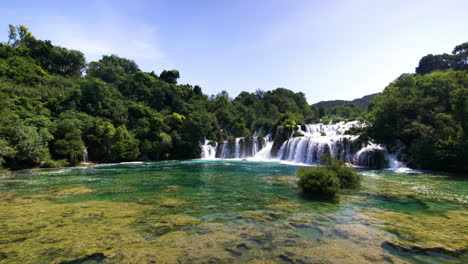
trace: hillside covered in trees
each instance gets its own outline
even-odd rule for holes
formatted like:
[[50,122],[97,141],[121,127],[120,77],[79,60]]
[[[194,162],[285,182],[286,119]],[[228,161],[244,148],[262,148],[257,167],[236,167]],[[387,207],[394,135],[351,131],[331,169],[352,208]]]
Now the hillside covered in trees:
[[281,88],[265,92],[259,90],[254,93],[243,92],[233,100],[225,91],[213,96],[203,95],[201,86],[176,83],[180,73],[176,70],[164,71],[159,74],[141,71],[135,62],[115,55],[104,56],[98,61],[86,63],[82,52],[53,45],[50,41],[37,40],[25,26],[11,26],[7,42],[0,45],[0,165],[12,169],[36,166],[54,166],[54,160],[66,159],[73,164],[86,150],[91,161],[100,162],[193,158],[199,156],[199,141],[205,137],[211,140],[224,140],[230,137],[250,136],[256,131],[267,131],[275,125],[284,124],[292,125],[318,121],[317,109],[309,107],[303,94]]
[[[401,158],[412,167],[417,168],[468,172],[468,42],[455,47],[452,55],[427,55],[420,60],[419,65],[416,69],[416,74],[403,74],[388,86],[370,105],[370,111],[366,117],[370,125],[364,134],[377,142],[394,149],[403,147],[403,154]],[[444,62],[443,68],[439,62],[442,58]],[[427,58],[439,58],[434,60]]]
[[467,122],[468,112],[466,99],[468,86],[467,67],[467,43],[457,46],[452,55],[445,54],[422,58],[415,74],[403,74],[392,83],[379,95],[371,95],[352,101],[333,101],[323,102],[310,106],[301,92],[297,93],[281,88],[270,91],[243,92],[233,99],[225,91],[209,96],[203,94],[201,86],[178,83],[179,74],[178,70],[165,70],[160,73],[141,71],[135,62],[115,55],[105,55],[100,60],[87,63],[82,52],[53,45],[50,41],[38,40],[23,26],[10,26],[8,41],[0,44],[0,166],[15,169],[38,166],[49,167],[62,165],[66,162],[73,166],[86,151],[90,160],[96,162],[116,162],[138,160],[182,159],[200,157],[199,141],[205,138],[215,141],[231,140],[235,137],[249,137],[274,132],[279,124],[293,130],[296,125],[321,121],[325,122],[356,118],[369,123],[369,127],[358,131],[364,140],[370,139],[388,146],[392,149],[405,148],[400,157],[414,167],[445,170],[467,171]]
[[360,116],[367,112],[368,106],[374,99],[379,93],[367,95],[360,98],[349,101],[347,100],[339,100],[321,101],[310,106],[318,109],[319,117],[321,118],[325,116],[332,119],[337,117],[346,118],[355,118]]

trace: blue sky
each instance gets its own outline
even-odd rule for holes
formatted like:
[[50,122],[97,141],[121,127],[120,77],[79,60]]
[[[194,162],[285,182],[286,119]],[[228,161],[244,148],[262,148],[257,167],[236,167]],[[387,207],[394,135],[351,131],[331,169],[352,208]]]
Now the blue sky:
[[437,54],[451,51],[455,45],[468,41],[468,0],[412,0],[377,1],[367,0],[343,1],[259,0],[139,1],[26,1],[16,0],[3,2],[0,7],[0,39],[6,41],[8,24],[25,24],[38,39],[51,39],[54,44],[80,50],[86,55],[87,61],[97,60],[104,54],[115,54],[135,61],[142,70],[159,72],[165,69],[178,69],[182,75],[179,83],[200,84],[205,94],[215,94],[225,89],[233,98],[241,91],[269,90],[281,87],[305,93],[309,103],[334,99],[354,99],[368,94],[382,91],[386,85],[404,72],[413,72],[420,58],[430,53]]

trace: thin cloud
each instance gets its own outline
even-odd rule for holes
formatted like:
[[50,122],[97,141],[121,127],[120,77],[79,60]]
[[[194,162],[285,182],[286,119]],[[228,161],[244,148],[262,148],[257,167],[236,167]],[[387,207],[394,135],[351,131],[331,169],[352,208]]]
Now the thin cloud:
[[77,22],[70,18],[66,18],[58,16],[54,17],[49,16],[38,25],[31,26],[32,33],[40,39],[50,39],[53,44],[82,51],[85,55],[88,61],[97,60],[103,55],[115,54],[119,56],[134,60],[137,62],[158,61],[163,60],[166,56],[158,44],[157,29],[146,24],[126,21],[117,17],[108,17],[104,20],[92,21],[81,21]]

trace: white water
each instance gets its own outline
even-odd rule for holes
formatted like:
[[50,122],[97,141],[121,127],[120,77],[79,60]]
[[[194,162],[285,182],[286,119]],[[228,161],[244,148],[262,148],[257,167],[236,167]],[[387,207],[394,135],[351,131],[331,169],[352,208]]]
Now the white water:
[[88,152],[86,148],[85,148],[82,155],[81,156],[81,162],[86,163],[88,162]]
[[267,135],[263,140],[263,145],[259,144],[259,138],[254,136],[250,143],[244,138],[236,138],[234,142],[224,141],[216,148],[208,144],[207,139],[201,146],[202,158],[207,159],[221,158],[222,159],[242,159],[246,158],[253,161],[271,161],[275,160],[295,164],[306,164],[313,165],[322,163],[322,154],[331,155],[355,166],[366,167],[387,167],[393,169],[405,169],[404,163],[397,161],[397,154],[390,154],[384,146],[372,144],[365,146],[360,143],[357,136],[349,135],[345,135],[345,132],[352,127],[361,127],[364,125],[356,120],[352,122],[341,122],[334,124],[309,124],[302,127],[298,126],[298,131],[305,135],[304,136],[295,138],[291,137],[283,143],[278,152],[277,156],[273,156],[271,152],[273,144],[273,139],[271,135]]
[[216,155],[217,143],[215,143],[215,146],[212,146],[207,139],[204,139],[204,140],[203,144],[200,144],[201,150],[201,158],[204,159],[215,159]]
[[[223,159],[239,159],[250,158],[257,155],[264,147],[260,143],[260,139],[255,136],[252,138],[236,138],[234,142],[225,141],[221,142],[217,150],[215,157]],[[202,152],[203,156],[203,149],[207,143],[205,140],[205,143],[201,144]]]
[[318,164],[322,162],[321,154],[326,154],[331,155],[346,162],[352,163],[355,152],[359,150],[360,147],[355,143],[357,136],[344,135],[349,128],[362,125],[358,122],[341,122],[334,124],[313,124],[305,125],[305,130],[302,130],[300,126],[298,127],[298,131],[305,135],[302,137],[291,138],[283,143],[278,153],[277,159],[295,163],[312,164]]
[[271,134],[268,134],[264,139],[265,144],[260,148],[258,148],[258,138],[254,138],[254,142],[257,142],[257,150],[256,150],[254,155],[247,160],[256,161],[267,161],[272,159],[271,154],[271,150],[273,146],[273,140],[271,136]]

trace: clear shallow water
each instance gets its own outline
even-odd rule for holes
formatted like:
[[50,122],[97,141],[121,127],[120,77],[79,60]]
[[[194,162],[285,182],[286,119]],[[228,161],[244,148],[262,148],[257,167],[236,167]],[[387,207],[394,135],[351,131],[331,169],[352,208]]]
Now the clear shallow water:
[[191,160],[119,164],[82,168],[28,171],[0,177],[0,263],[160,263],[243,263],[247,262],[270,263],[405,263],[462,263],[467,261],[468,239],[468,179],[462,176],[424,172],[410,173],[362,170],[364,180],[361,189],[344,192],[334,201],[316,201],[302,196],[296,185],[295,179],[296,166],[272,163],[220,160]]

